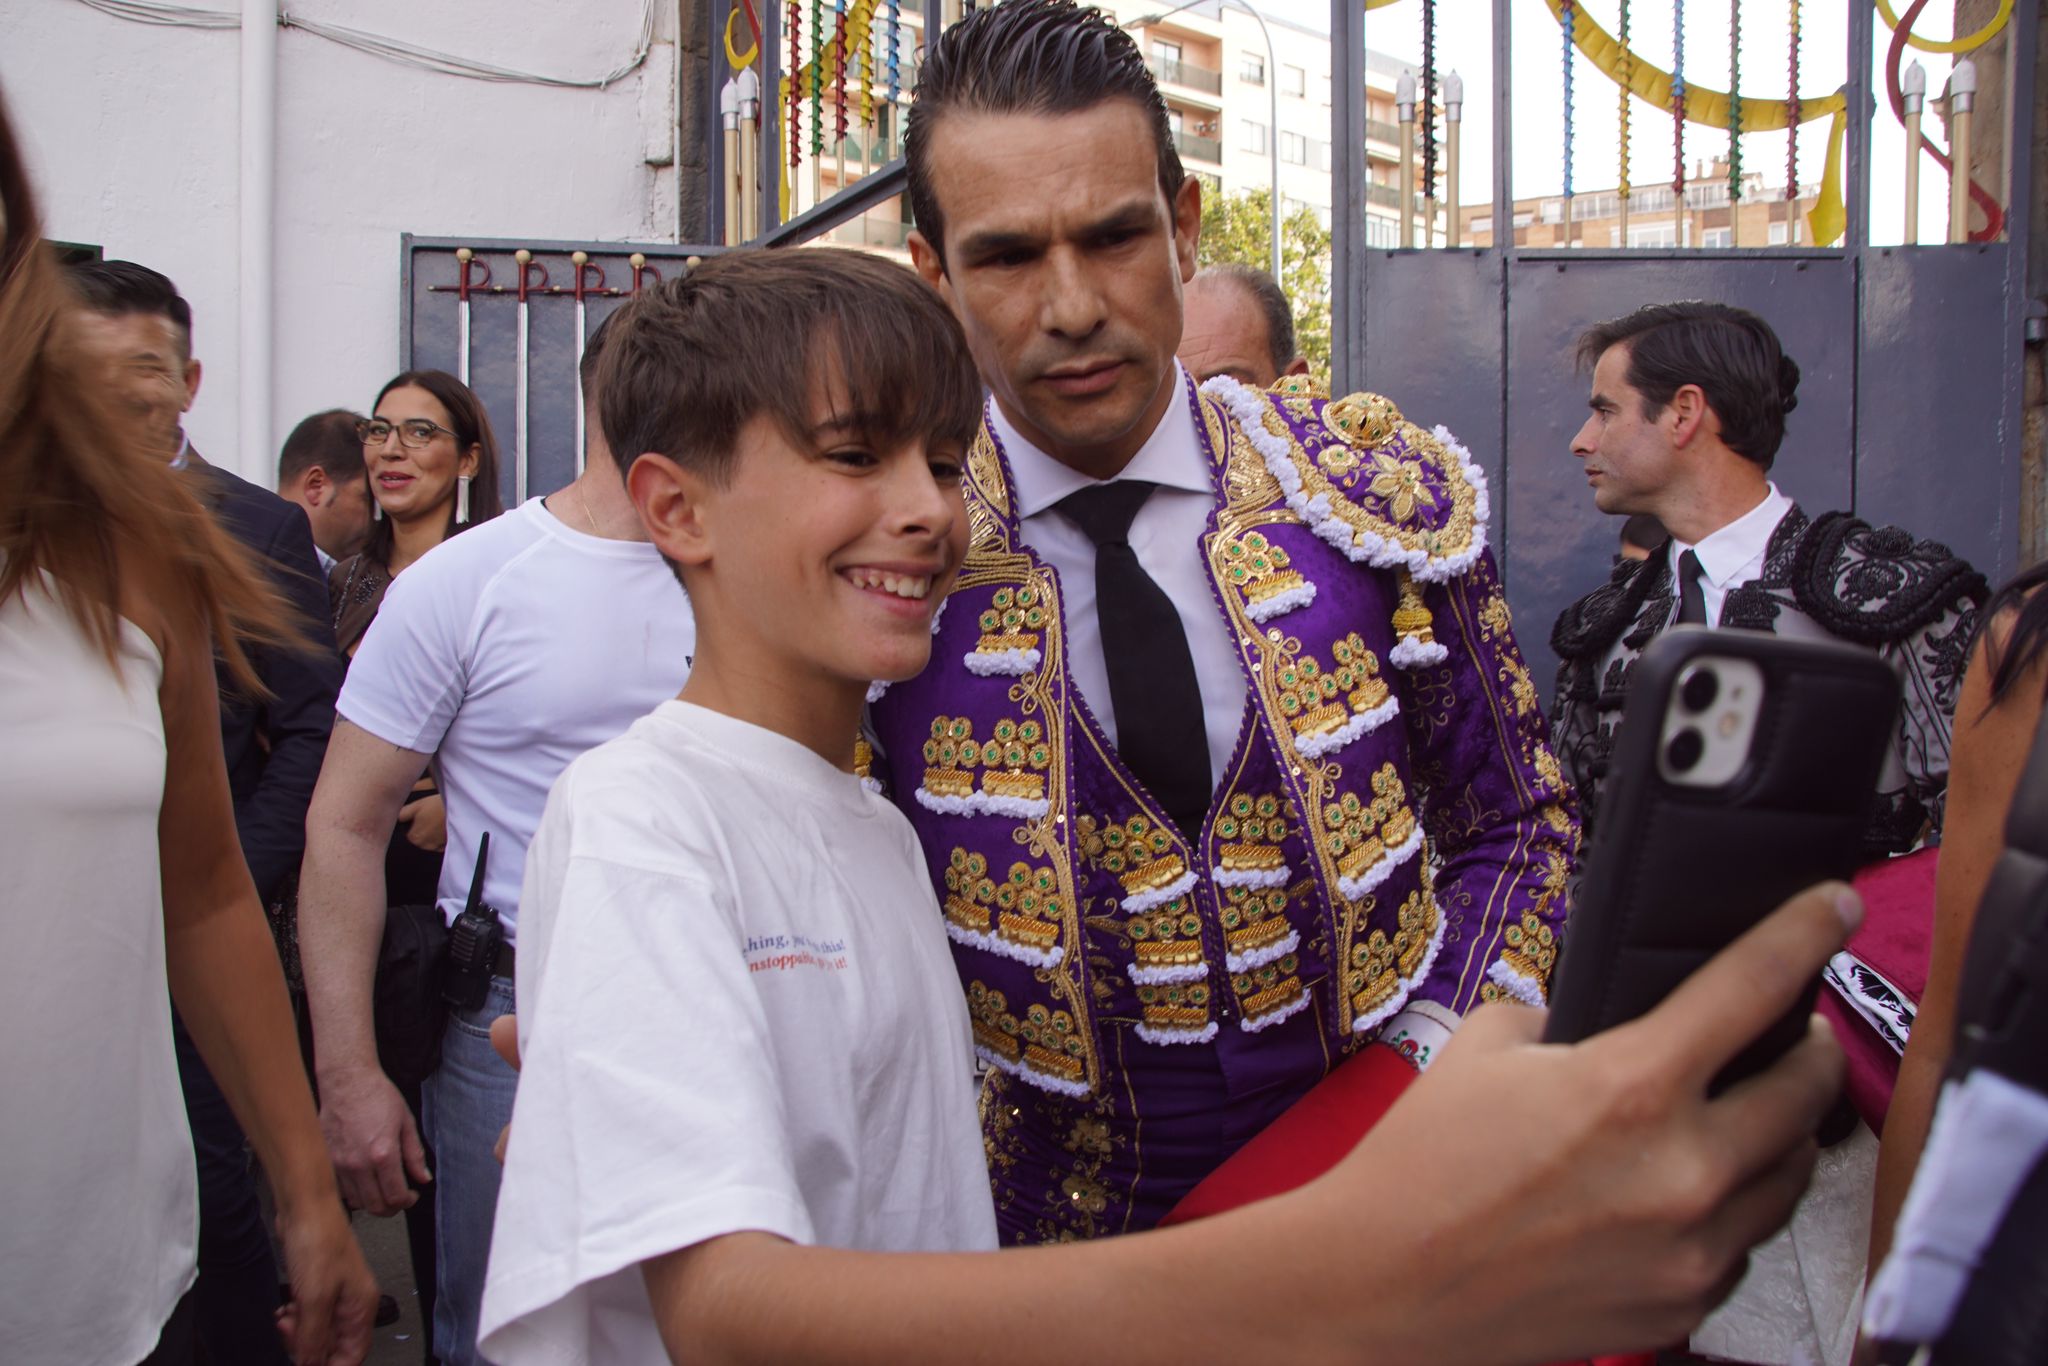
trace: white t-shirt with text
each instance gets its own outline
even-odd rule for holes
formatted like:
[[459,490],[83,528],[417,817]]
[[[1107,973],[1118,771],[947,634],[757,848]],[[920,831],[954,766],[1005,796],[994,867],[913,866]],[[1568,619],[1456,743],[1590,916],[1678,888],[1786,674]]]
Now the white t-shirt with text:
[[760,1230],[804,1244],[896,1251],[993,1250],[997,1236],[976,1110],[970,1023],[913,827],[893,805],[792,739],[676,700],[571,765],[556,786],[529,854],[518,984],[522,1068],[481,1316],[481,1351],[500,1366],[547,1362],[665,1363],[639,1263],[729,1233]]
[[434,767],[446,810],[447,843],[438,890],[438,905],[451,924],[464,905],[483,832],[492,836],[484,894],[515,941],[525,852],[552,783],[572,759],[618,734],[685,683],[694,646],[694,622],[687,597],[652,544],[605,539],[577,531],[534,500],[442,543],[395,578],[348,671],[336,708],[342,717],[392,745],[437,756]]

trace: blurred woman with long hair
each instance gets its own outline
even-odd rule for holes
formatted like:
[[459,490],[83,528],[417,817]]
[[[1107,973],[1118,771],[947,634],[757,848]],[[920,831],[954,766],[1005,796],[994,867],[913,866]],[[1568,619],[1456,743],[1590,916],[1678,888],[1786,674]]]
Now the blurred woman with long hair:
[[237,841],[220,739],[215,654],[242,686],[260,692],[244,646],[294,644],[283,605],[109,395],[112,377],[79,343],[76,305],[39,236],[39,222],[13,134],[0,108],[0,745],[8,779],[0,788],[0,1119],[0,1340],[11,1363],[189,1361],[189,1311],[180,1310],[196,1274],[197,1182],[170,1031],[173,1001],[261,1159],[273,1189],[293,1302],[282,1314],[300,1362],[359,1361],[367,1349],[377,1291],[348,1227],[302,1069],[277,954]]

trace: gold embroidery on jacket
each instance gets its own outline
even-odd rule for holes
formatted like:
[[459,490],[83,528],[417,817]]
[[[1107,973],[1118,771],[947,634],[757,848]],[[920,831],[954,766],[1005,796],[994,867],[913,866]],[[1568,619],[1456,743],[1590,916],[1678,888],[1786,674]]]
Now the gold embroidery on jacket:
[[1289,835],[1286,804],[1278,794],[1233,793],[1212,825],[1219,842],[1214,880],[1223,885],[1275,886],[1290,880],[1282,845]]
[[1039,645],[1048,618],[1041,594],[1029,583],[1018,586],[1006,586],[997,590],[988,609],[979,614],[978,625],[981,633],[975,649],[963,661],[970,672],[983,676],[1027,674],[1043,660]]
[[1353,947],[1345,983],[1354,1018],[1369,1018],[1384,1011],[1399,990],[1419,972],[1435,938],[1439,913],[1426,887],[1411,892],[1403,902],[1397,916],[1397,931],[1392,937],[1375,927],[1364,942]]
[[946,890],[943,907],[950,938],[1040,966],[1053,966],[1064,956],[1065,948],[1058,943],[1065,919],[1057,876],[1051,869],[1013,861],[1000,885],[990,877],[986,857],[958,846],[952,852],[943,878]]
[[[1059,924],[1058,939],[1041,953],[1030,949],[1044,935],[1029,912],[1003,936],[999,905],[994,925],[996,945],[1014,949],[1010,957],[1049,964],[1035,967],[1034,977],[1047,1002],[1023,1008],[1016,1027],[1037,1029],[1045,1056],[1034,1063],[1021,1047],[1011,1056],[993,1044],[991,1034],[1009,1037],[1001,1023],[1018,1015],[1004,1008],[976,1017],[977,1048],[996,1069],[1007,1069],[1040,1090],[1071,1097],[1088,1095],[1101,1081],[1090,991],[1081,979],[1087,957],[1076,890],[1076,863],[1066,802],[1069,765],[1062,625],[1055,578],[1016,546],[1009,519],[1013,504],[997,446],[984,421],[969,452],[965,498],[970,520],[970,547],[954,592],[1010,589],[1013,609],[1028,591],[1043,615],[1040,646],[1044,665],[1025,676],[986,680],[1006,689],[1016,730],[997,735],[1004,773],[983,776],[977,792],[986,814],[1021,813],[1010,837],[1054,883],[1050,895],[1037,891],[1040,912]],[[991,767],[984,741],[978,766],[964,763],[964,735],[956,738],[954,768],[970,773]],[[1013,762],[1018,746],[1025,750],[1022,766]]]
[[1391,439],[1400,426],[1401,414],[1390,400],[1378,394],[1359,392],[1332,401],[1323,408],[1323,423],[1341,442],[1369,449],[1383,445]]
[[1330,646],[1335,668],[1326,671],[1315,657],[1303,651],[1301,642],[1270,627],[1266,635],[1274,648],[1268,652],[1278,693],[1278,707],[1293,732],[1295,747],[1303,757],[1317,757],[1333,751],[1374,730],[1399,711],[1388,683],[1380,675],[1379,659],[1353,631]]
[[[1035,818],[1048,813],[1046,772],[1052,763],[1052,751],[1039,721],[1004,718],[995,723],[989,740],[977,741],[971,717],[942,715],[933,719],[923,753],[927,767],[915,797],[919,804],[942,814],[991,814]],[[979,786],[974,775],[980,770]]]
[[1376,769],[1371,780],[1372,799],[1366,803],[1353,791],[1324,806],[1323,820],[1340,878],[1339,886],[1344,895],[1355,900],[1379,886],[1394,869],[1416,853],[1422,840],[1419,826],[1396,766],[1389,760]]
[[1076,1096],[1087,1094],[1085,1058],[1086,1051],[1071,1013],[1036,1004],[1027,1008],[1022,1019],[1010,1012],[1005,994],[975,979],[967,986],[974,1039],[978,1046],[1045,1088]]
[[1249,531],[1223,543],[1219,568],[1225,582],[1243,594],[1246,614],[1260,623],[1314,602],[1317,588],[1291,567],[1290,557],[1258,531]]

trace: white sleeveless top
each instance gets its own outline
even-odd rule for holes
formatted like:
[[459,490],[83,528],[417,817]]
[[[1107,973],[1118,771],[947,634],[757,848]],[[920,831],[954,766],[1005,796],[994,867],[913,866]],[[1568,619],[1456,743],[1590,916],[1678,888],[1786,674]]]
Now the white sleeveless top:
[[56,598],[45,575],[0,606],[0,1357],[19,1365],[136,1362],[153,1350],[163,1325],[196,1276],[197,1200],[194,1161],[172,1042],[159,865],[158,823],[167,756],[159,696],[163,661],[145,632],[122,620],[118,674]]

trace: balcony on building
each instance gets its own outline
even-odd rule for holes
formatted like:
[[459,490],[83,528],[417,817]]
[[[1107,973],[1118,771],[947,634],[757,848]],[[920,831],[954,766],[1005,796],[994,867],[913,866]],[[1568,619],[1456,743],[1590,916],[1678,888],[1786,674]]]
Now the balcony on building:
[[1209,109],[1220,109],[1223,86],[1221,30],[1213,35],[1191,26],[1187,15],[1178,15],[1169,20],[1144,26],[1142,41],[1148,67],[1168,98],[1194,99]]
[[1148,59],[1148,66],[1157,80],[1212,96],[1220,96],[1222,88],[1222,72],[1195,65],[1189,61],[1165,57],[1154,56]]
[[1177,131],[1172,134],[1173,145],[1183,159],[1220,165],[1222,158],[1222,145],[1219,139],[1191,133]]

